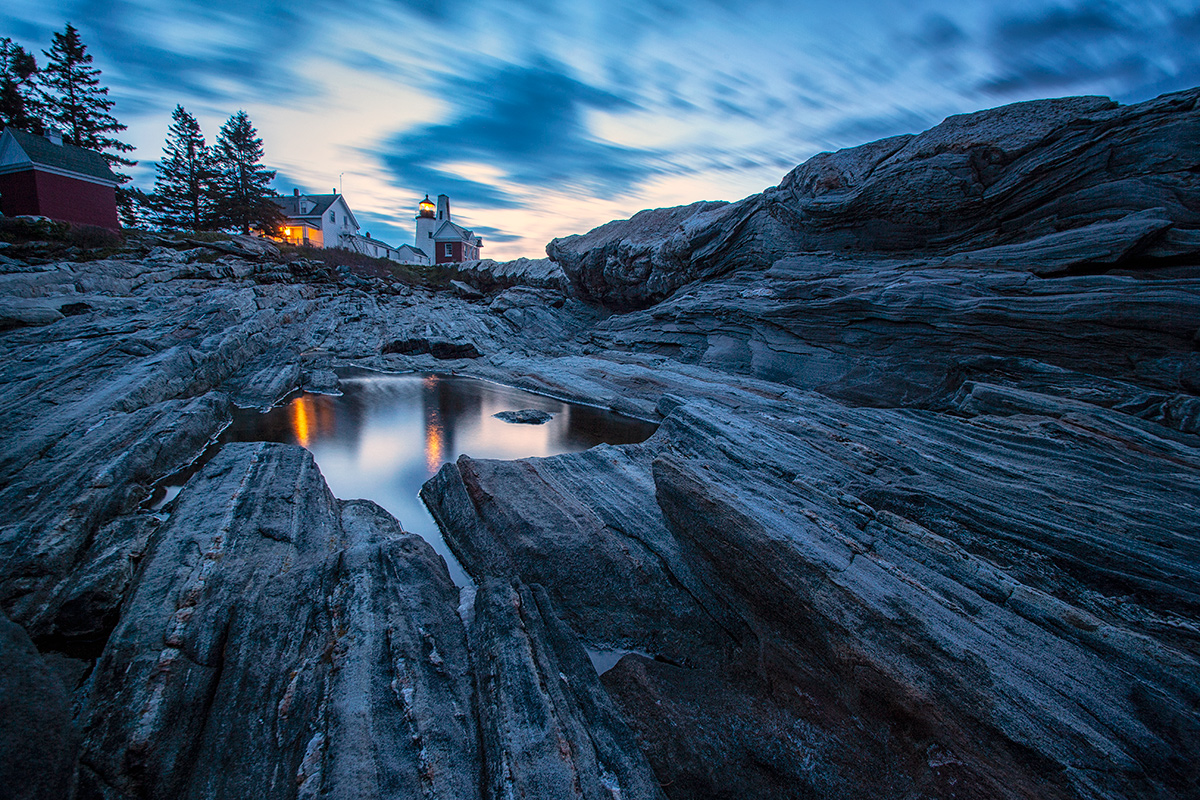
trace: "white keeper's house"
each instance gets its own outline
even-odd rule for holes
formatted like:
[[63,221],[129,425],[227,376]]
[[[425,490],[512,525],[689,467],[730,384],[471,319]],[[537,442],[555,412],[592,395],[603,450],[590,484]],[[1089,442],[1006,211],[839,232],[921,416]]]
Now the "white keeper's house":
[[286,218],[282,228],[283,239],[290,244],[317,247],[339,247],[379,258],[386,258],[400,263],[429,265],[433,262],[430,254],[419,248],[408,245],[393,246],[371,237],[369,232],[360,233],[361,228],[343,195],[335,191],[330,194],[302,194],[295,188],[293,195],[276,198]]

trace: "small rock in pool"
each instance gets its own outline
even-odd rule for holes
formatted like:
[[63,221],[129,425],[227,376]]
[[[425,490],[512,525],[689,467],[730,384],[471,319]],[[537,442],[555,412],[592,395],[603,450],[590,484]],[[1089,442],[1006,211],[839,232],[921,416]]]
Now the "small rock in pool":
[[492,415],[496,418],[509,423],[532,424],[543,424],[552,419],[553,414],[544,411],[533,409],[524,409],[515,411],[504,411]]

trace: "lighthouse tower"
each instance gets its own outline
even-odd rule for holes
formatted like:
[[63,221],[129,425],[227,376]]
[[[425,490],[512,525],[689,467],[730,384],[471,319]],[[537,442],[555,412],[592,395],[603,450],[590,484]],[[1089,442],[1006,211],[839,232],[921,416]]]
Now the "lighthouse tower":
[[441,222],[435,218],[435,205],[426,194],[425,199],[418,204],[418,215],[416,219],[416,239],[414,243],[415,247],[432,256],[434,247],[433,235]]

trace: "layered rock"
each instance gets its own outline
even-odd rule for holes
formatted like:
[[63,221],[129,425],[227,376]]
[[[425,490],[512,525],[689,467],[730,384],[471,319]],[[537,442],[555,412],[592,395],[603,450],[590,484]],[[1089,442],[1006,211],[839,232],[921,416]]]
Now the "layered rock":
[[460,609],[460,595],[435,551],[371,502],[334,500],[307,451],[278,444],[229,444],[189,483],[146,556],[139,579],[88,683],[80,720],[84,738],[79,794],[85,797],[567,797],[658,797],[658,788],[634,740],[600,687],[585,654],[534,588],[488,583]]
[[1186,267],[1091,276],[1066,276],[1048,280],[1020,271],[966,269],[937,263],[807,255],[781,259],[766,273],[744,273],[697,285],[650,309],[608,318],[591,330],[591,342],[599,348],[662,354],[676,361],[698,364],[826,393],[852,402],[876,405],[932,405],[968,378],[1024,384],[1079,395],[1106,405],[1135,402],[1152,390],[1161,399],[1200,392],[1200,355],[1194,350],[1200,315],[1200,271]]
[[560,264],[581,296],[621,310],[652,305],[687,283],[745,267],[765,268],[788,252],[821,251],[927,254],[970,253],[960,258],[977,264],[1000,263],[1040,272],[1136,262],[1141,257],[1172,258],[1197,253],[1200,197],[1196,168],[1200,165],[1200,90],[1189,90],[1124,108],[1104,98],[1074,98],[1027,102],[950,118],[928,131],[816,156],[789,173],[778,186],[734,204],[703,203],[644,212],[581,235],[553,240],[547,247],[548,256]]
[[1184,505],[1200,478],[1196,447],[1156,425],[1039,396],[1055,418],[963,402],[969,420],[917,412],[854,410],[817,396],[792,395],[742,411],[704,403],[677,407],[648,444],[509,464],[459,459],[424,490],[469,572],[540,581],[585,641],[650,653],[656,660],[628,654],[603,680],[639,734],[670,796],[787,796],[855,792],[874,797],[1116,797],[1166,797],[1191,785],[1200,730],[1193,712],[1200,672],[1188,623],[1198,608],[1191,575],[1196,559]]
[[[613,797],[1156,798],[1188,796],[1199,780],[1200,600],[1193,500],[1200,486],[1195,91],[1125,108],[1094,98],[1024,104],[949,120],[931,131],[812,158],[766,194],[740,202],[654,211],[551,246],[580,294],[625,309],[670,296],[650,309],[611,316],[536,278],[553,263],[476,266],[486,298],[387,283],[232,241],[216,247],[145,237],[84,263],[79,248],[13,244],[1,260],[0,501],[0,740],[7,746],[0,784],[26,797]],[[339,368],[461,372],[662,422],[648,442],[513,463],[460,458],[422,490],[475,586],[455,587],[436,552],[369,501],[334,499],[305,450],[261,443],[207,448],[237,406],[267,407],[298,387],[336,392]],[[176,499],[155,511],[143,506],[155,482],[181,468],[196,472]],[[586,648],[621,659],[598,678]]]

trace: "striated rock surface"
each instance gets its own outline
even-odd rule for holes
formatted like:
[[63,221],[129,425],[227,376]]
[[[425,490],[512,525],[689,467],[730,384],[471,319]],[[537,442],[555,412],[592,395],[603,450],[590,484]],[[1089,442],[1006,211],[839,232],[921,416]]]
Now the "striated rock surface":
[[[393,518],[368,501],[335,501],[308,453],[298,447],[264,444],[229,444],[185,487],[167,524],[146,555],[138,582],[89,680],[79,718],[84,740],[80,777],[83,796],[171,797],[434,797],[575,796],[600,798],[609,783],[627,797],[656,797],[658,788],[634,739],[611,705],[575,638],[543,621],[529,588],[484,585],[473,605],[473,623],[460,621],[460,597],[440,557],[421,538],[404,533]],[[510,722],[536,708],[538,714],[522,728]],[[529,608],[512,617],[516,597],[523,597]]]
[[458,460],[424,489],[468,570],[477,575],[505,575],[541,583],[586,642],[651,654],[626,656],[603,680],[641,737],[670,796],[794,796],[854,792],[873,797],[1076,797],[1166,797],[1193,786],[1200,725],[1194,712],[1200,681],[1192,624],[1200,598],[1179,564],[1195,564],[1198,554],[1181,513],[1200,484],[1200,463],[1194,443],[1155,424],[1039,398],[1058,413],[1053,418],[963,402],[965,418],[897,410],[850,409],[820,396],[791,393],[743,410],[704,401],[677,407],[647,444],[516,463]]
[[[1183,798],[1200,784],[1200,537],[1200,225],[1196,221],[1196,90],[1125,108],[1094,97],[1023,104],[951,119],[928,132],[816,157],[755,199],[653,211],[550,245],[577,295],[635,311],[614,315],[533,276],[555,263],[491,264],[451,276],[485,295],[386,282],[304,259],[289,262],[252,239],[200,244],[135,233],[90,255],[47,222],[2,220],[0,272],[0,504],[0,743],[0,784],[17,797],[134,798],[816,798]],[[456,587],[437,552],[369,500],[332,497],[310,453],[267,442],[208,447],[238,406],[266,408],[300,387],[333,394],[342,369],[463,373],[660,422],[649,441],[514,463],[459,457],[421,490],[473,585]],[[153,486],[184,467],[195,473],[173,501],[147,508]]]
[[814,157],[788,174],[778,186],[734,204],[705,203],[641,212],[628,220],[609,223],[586,234],[552,240],[546,254],[560,264],[581,296],[620,310],[650,306],[689,282],[746,267],[766,268],[788,252],[827,250],[885,253],[973,253],[960,258],[1042,272],[1136,262],[1140,257],[1170,258],[1197,254],[1196,230],[1200,227],[1200,107],[1200,90],[1190,90],[1123,108],[1105,98],[1073,98],[1027,102],[949,118],[933,129]]
[[503,262],[487,259],[462,262],[454,266],[455,273],[468,283],[481,291],[492,291],[519,286],[566,291],[569,287],[569,282],[561,267],[549,258],[536,259],[519,258]]

